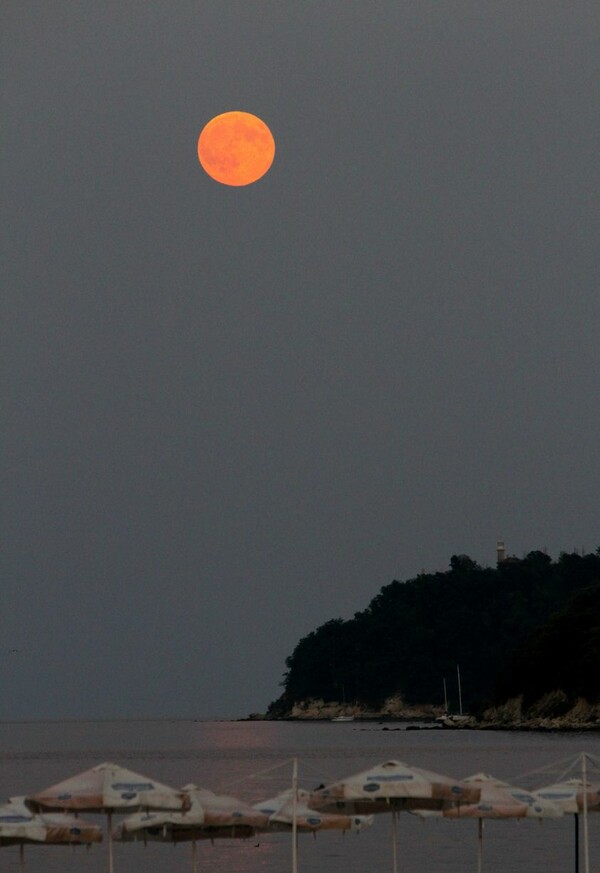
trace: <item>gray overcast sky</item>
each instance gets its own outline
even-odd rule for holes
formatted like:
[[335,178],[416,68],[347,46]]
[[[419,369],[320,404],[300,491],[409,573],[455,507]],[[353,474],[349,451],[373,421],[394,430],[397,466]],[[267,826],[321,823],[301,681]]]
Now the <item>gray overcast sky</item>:
[[[512,554],[546,547],[551,554],[600,545],[599,141],[600,19],[597,2],[379,0],[126,0],[98,3],[5,0],[2,11],[4,144],[3,360],[4,436],[3,519],[5,580],[0,603],[0,717],[236,716],[263,709],[278,695],[285,660],[301,637],[332,617],[350,617],[390,581],[445,568],[455,551],[492,565],[498,537]],[[262,181],[245,188],[223,187],[204,174],[196,158],[197,136],[211,116],[233,108],[253,112],[269,123],[277,143],[276,161]]]

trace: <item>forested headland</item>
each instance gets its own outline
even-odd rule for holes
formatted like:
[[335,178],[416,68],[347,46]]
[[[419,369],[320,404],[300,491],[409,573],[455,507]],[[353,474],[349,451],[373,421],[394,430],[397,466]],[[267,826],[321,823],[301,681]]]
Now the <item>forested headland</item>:
[[267,718],[289,717],[295,705],[306,700],[343,701],[375,710],[387,699],[396,695],[408,704],[444,706],[444,679],[451,711],[458,711],[457,665],[460,669],[463,709],[475,714],[518,697],[524,711],[532,710],[544,700],[557,715],[584,700],[593,705],[600,703],[600,547],[593,554],[561,553],[556,561],[541,551],[532,551],[521,559],[507,558],[492,568],[482,567],[466,555],[453,555],[448,570],[385,585],[365,609],[348,620],[334,618],[302,638],[286,661],[282,695],[270,705]]

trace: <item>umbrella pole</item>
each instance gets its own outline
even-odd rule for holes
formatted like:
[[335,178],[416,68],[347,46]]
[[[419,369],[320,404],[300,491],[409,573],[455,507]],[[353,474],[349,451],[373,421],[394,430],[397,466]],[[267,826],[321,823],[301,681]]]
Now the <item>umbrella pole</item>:
[[112,828],[112,813],[110,810],[108,813],[108,841],[109,863],[109,873],[114,873],[113,843]]
[[197,847],[195,835],[192,841],[192,869],[193,873],[197,873]]
[[576,812],[574,816],[575,828],[575,873],[579,873],[579,816]]
[[582,772],[583,794],[583,832],[584,854],[584,869],[585,873],[590,873],[589,860],[588,818],[588,801],[587,794],[588,790],[586,766],[586,754],[582,753]]
[[294,758],[293,765],[292,788],[293,817],[292,820],[292,873],[298,873],[298,855],[297,832],[297,803],[298,781],[298,763],[297,758]]
[[24,861],[24,843],[20,843],[20,858],[19,867],[20,873],[24,873],[25,868]]
[[397,812],[395,809],[392,813],[392,867],[393,873],[397,873],[398,869],[398,862],[397,839]]
[[483,869],[483,820],[480,816],[478,819],[478,873],[482,873]]

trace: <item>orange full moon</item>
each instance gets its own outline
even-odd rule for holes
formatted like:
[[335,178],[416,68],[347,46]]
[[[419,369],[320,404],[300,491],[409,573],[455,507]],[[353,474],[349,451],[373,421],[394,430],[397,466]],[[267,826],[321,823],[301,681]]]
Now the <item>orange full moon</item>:
[[198,158],[206,173],[220,183],[232,186],[245,186],[258,180],[268,171],[273,161],[275,152],[275,142],[269,127],[258,116],[242,111],[231,111],[216,116],[205,125],[198,139]]

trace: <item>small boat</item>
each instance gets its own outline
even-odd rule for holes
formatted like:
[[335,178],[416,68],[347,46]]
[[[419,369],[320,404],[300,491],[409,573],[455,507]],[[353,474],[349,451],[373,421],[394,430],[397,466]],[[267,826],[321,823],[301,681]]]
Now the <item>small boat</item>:
[[436,718],[436,722],[447,728],[461,728],[467,726],[470,720],[470,716],[462,714],[447,714]]
[[341,715],[334,717],[330,720],[333,722],[351,722],[354,720],[354,716],[350,715]]

